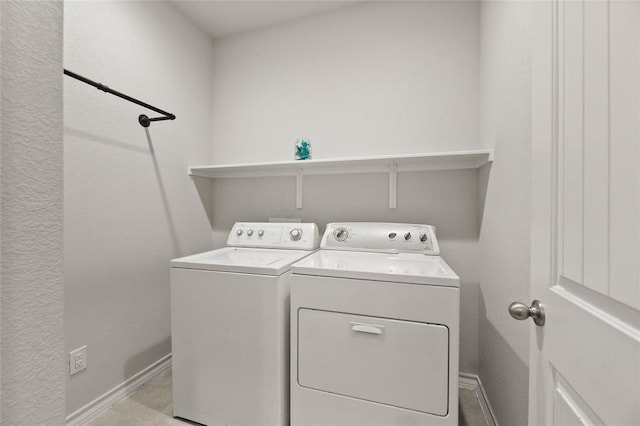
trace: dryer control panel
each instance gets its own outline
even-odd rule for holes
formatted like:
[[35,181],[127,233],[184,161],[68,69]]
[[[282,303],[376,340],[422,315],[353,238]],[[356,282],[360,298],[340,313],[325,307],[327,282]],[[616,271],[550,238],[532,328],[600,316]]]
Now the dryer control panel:
[[430,225],[368,222],[349,222],[345,223],[329,223],[321,241],[321,249],[334,250],[364,251],[393,253],[408,252],[418,252],[430,255],[440,255],[439,248],[435,233],[435,227]]
[[240,247],[248,247],[271,248],[305,250],[314,250],[318,248],[319,244],[319,233],[316,224],[312,223],[282,223],[260,222],[236,222],[229,235],[227,242],[227,246]]

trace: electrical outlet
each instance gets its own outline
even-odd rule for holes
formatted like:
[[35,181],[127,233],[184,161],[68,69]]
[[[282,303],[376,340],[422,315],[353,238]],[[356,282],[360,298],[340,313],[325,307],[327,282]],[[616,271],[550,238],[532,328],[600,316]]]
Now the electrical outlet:
[[69,353],[69,374],[73,375],[87,368],[87,346],[84,346]]

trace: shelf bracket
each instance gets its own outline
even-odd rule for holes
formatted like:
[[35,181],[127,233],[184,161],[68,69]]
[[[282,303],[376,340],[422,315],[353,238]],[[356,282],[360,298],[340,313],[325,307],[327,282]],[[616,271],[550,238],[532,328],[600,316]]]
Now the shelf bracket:
[[391,161],[389,171],[389,208],[394,210],[397,206],[397,164],[395,161]]
[[302,209],[303,193],[303,178],[302,169],[297,169],[296,174],[296,208],[298,209]]

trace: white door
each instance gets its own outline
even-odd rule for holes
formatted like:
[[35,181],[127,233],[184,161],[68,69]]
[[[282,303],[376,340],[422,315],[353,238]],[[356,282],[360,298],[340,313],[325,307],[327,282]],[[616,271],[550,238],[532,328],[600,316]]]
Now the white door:
[[535,40],[533,60],[532,173],[532,298],[542,301],[547,321],[542,328],[531,323],[529,425],[640,425],[640,284],[639,280],[640,210],[640,1],[593,1],[559,0],[535,4]]

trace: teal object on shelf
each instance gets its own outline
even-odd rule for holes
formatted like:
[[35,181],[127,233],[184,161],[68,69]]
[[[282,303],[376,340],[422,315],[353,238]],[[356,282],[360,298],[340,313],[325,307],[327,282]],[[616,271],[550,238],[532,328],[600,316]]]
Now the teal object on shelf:
[[295,160],[306,160],[311,159],[311,144],[307,138],[299,138],[295,146]]

